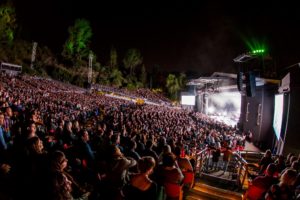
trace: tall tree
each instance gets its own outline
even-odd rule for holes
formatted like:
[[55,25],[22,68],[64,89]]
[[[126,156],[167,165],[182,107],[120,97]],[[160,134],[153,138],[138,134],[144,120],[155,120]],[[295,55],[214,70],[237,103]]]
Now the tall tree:
[[173,99],[177,99],[178,97],[178,92],[180,89],[178,78],[173,74],[169,74],[166,80],[166,87],[171,98]]
[[115,48],[113,47],[111,47],[110,54],[110,68],[112,69],[117,68],[118,63],[117,62],[117,52]]
[[183,89],[185,87],[187,79],[186,81],[186,74],[184,73],[180,73],[179,77],[178,78],[178,82],[181,89]]
[[140,77],[140,81],[143,85],[145,88],[147,84],[147,74],[146,70],[145,65],[142,65]]
[[72,64],[78,65],[79,63],[82,59],[82,57],[88,57],[90,51],[89,46],[92,35],[92,30],[89,21],[88,21],[84,19],[77,19],[74,24],[74,26],[69,27],[68,30],[69,34],[69,38],[67,40],[64,45],[62,54],[65,59],[70,60],[74,63]]
[[124,79],[121,71],[115,68],[114,70],[113,68],[110,74],[110,78],[111,84],[117,87],[118,87],[122,86]]
[[139,50],[137,49],[132,48],[127,51],[123,60],[123,62],[125,66],[125,68],[130,69],[130,76],[132,76],[134,75],[136,66],[140,65],[142,63],[143,59]]
[[8,43],[10,44],[13,42],[15,34],[15,31],[17,27],[16,21],[16,17],[15,8],[9,3],[5,4],[4,3],[1,7],[0,5],[0,42]]
[[98,61],[95,65],[97,69],[98,75],[96,79],[96,82],[104,85],[109,85],[110,81],[109,83],[109,75],[110,73],[108,68],[110,67],[106,66],[102,66]]

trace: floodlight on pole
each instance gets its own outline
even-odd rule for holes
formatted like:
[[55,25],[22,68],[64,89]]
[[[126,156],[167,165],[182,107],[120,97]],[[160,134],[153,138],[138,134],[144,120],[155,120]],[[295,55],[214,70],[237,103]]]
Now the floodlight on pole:
[[89,62],[88,77],[88,83],[91,84],[92,82],[92,67],[93,59],[93,55],[91,52],[89,55]]
[[33,69],[34,63],[36,56],[36,51],[38,43],[36,42],[34,42],[33,45],[32,52],[31,63],[30,68]]

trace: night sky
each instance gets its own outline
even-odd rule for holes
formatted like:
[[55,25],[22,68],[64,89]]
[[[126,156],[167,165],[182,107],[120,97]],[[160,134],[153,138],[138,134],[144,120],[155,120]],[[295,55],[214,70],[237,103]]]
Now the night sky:
[[86,0],[82,1],[66,0],[14,0],[17,11],[18,22],[22,28],[22,37],[30,41],[34,41],[49,46],[55,53],[59,54],[63,44],[68,36],[67,28],[74,24],[75,19],[84,18],[90,21],[93,31],[92,48],[96,53],[102,64],[108,62],[110,47],[115,46],[121,58],[128,48],[138,48],[142,53],[147,68],[151,69],[154,65],[158,65],[162,68],[171,71],[193,71],[199,74],[209,74],[215,71],[228,72],[235,72],[236,70],[232,59],[249,50],[244,40],[256,40],[265,43],[278,68],[283,68],[300,61],[300,17],[298,7],[296,3],[291,3],[287,1],[271,1],[267,2],[259,1],[222,1],[202,1],[198,0],[180,1],[155,1],[141,0],[137,2],[128,0],[118,1],[114,0],[106,1],[98,1]]

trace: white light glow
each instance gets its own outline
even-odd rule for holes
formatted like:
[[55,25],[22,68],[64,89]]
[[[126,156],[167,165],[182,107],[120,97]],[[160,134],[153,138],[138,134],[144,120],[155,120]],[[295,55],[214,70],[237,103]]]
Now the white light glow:
[[[241,94],[238,92],[220,92],[222,93],[217,93],[209,95],[209,108],[208,112],[211,116],[217,120],[225,123],[232,126],[236,125],[239,120],[240,113],[241,107]],[[215,110],[213,111],[215,112],[210,112],[211,109]]]
[[213,114],[215,112],[215,108],[213,107],[209,107],[208,109],[208,113]]

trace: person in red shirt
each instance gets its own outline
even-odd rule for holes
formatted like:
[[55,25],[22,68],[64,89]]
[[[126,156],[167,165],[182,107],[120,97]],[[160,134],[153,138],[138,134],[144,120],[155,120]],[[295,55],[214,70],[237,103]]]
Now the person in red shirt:
[[230,147],[228,145],[225,150],[224,152],[223,150],[223,169],[224,173],[227,171],[228,165],[232,155],[232,151]]
[[276,171],[276,165],[272,163],[273,164],[269,164],[266,170],[266,174],[261,176],[256,177],[252,182],[248,190],[248,199],[254,200],[263,198],[268,189],[274,184],[278,183],[278,179],[273,177]]

